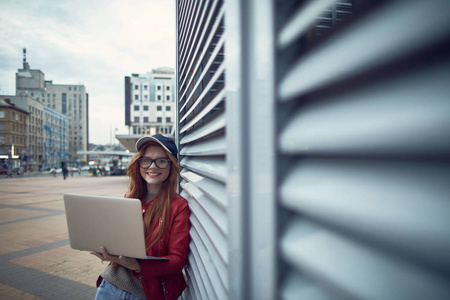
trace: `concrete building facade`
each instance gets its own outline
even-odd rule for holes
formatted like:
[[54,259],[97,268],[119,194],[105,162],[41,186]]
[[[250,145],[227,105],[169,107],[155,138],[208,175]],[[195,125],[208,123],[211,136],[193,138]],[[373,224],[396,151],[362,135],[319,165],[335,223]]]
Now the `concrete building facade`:
[[133,74],[125,77],[125,122],[129,129],[129,135],[153,134],[158,133],[169,135],[173,134],[176,113],[175,106],[175,74],[172,68],[162,67],[153,70],[145,74]]
[[77,154],[78,151],[87,151],[89,142],[89,125],[88,104],[89,100],[85,85],[79,84],[55,84],[50,80],[45,80],[45,74],[40,70],[32,70],[26,60],[24,56],[23,68],[18,70],[16,74],[16,96],[31,97],[51,110],[57,113],[58,112],[67,117],[68,139],[68,159],[82,160],[87,157]]
[[51,167],[55,167],[59,166],[61,161],[68,159],[69,155],[69,133],[68,122],[69,118],[57,111],[47,107],[41,102],[32,97],[26,96],[0,96],[1,100],[14,104],[16,108],[29,112],[25,121],[25,125],[27,129],[27,136],[25,148],[21,153],[21,162],[26,171],[35,171]]
[[1,164],[0,168],[4,169],[11,168],[17,168],[21,166],[20,161],[21,156],[27,154],[27,125],[28,111],[16,106],[16,105],[7,100],[0,99],[0,156]]

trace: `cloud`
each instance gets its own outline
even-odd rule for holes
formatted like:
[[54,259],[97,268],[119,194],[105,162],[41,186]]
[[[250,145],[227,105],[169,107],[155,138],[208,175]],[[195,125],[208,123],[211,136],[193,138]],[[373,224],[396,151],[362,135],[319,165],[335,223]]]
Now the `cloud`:
[[57,1],[35,0],[16,1],[12,0],[3,0],[0,14],[0,94],[15,94],[15,72],[22,67],[22,48],[27,47],[27,60],[32,69],[41,69],[45,74],[46,80],[53,80],[53,84],[84,84],[89,95],[90,117],[90,141],[96,143],[110,143],[110,129],[119,128],[118,134],[129,133],[124,124],[124,77],[136,73],[144,73],[161,66],[175,67],[175,2],[165,0],[135,0],[131,2],[118,0],[85,0],[75,1],[63,0]]

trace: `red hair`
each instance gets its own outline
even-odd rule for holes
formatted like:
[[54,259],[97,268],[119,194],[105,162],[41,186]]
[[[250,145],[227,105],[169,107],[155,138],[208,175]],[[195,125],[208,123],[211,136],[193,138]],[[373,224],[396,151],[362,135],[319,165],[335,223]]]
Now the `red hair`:
[[[146,237],[146,249],[149,250],[167,233],[170,215],[170,204],[176,194],[178,183],[178,178],[180,170],[177,159],[170,153],[164,150],[171,162],[170,165],[170,173],[168,177],[161,185],[153,203],[147,210],[144,215],[144,229]],[[128,167],[127,174],[130,180],[129,185],[129,191],[126,197],[140,199],[143,204],[147,197],[147,184],[140,174],[140,168],[138,160],[145,152],[149,145],[155,145],[160,147],[163,149],[159,144],[153,142],[149,142],[142,147],[131,159]],[[152,233],[160,220],[162,220],[157,234],[152,237]]]

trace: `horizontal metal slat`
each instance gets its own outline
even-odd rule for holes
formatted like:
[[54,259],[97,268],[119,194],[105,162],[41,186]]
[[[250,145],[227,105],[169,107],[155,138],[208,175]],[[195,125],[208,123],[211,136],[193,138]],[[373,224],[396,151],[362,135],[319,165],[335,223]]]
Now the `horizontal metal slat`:
[[280,295],[282,300],[296,300],[300,299],[317,300],[356,300],[356,299],[347,294],[345,295],[340,291],[326,289],[322,282],[320,286],[315,284],[311,281],[301,276],[299,272],[291,271],[286,277],[281,284],[280,291]]
[[183,148],[181,149],[180,154],[184,156],[202,156],[221,155],[225,155],[226,151],[226,145],[225,136],[217,136],[217,137],[206,139],[200,142],[193,144],[185,144]]
[[[187,41],[191,41],[189,47],[185,48],[183,49],[185,49],[184,53],[181,54],[180,67],[180,73],[184,73],[185,68],[187,67],[189,58],[190,58],[191,62],[194,58],[196,54],[192,55],[190,54],[194,51],[197,51],[199,43],[195,41],[197,41],[197,37],[200,32],[204,32],[205,28],[200,28],[202,21],[205,17],[206,14],[209,13],[206,17],[209,21],[211,13],[211,9],[208,13],[207,10],[208,5],[205,1],[203,7],[200,17],[196,16],[195,17],[196,20],[198,20],[198,24],[196,28],[193,29],[195,29],[195,33],[194,37],[187,37]],[[182,50],[185,45],[182,45],[181,48]],[[217,3],[213,1],[214,5]]]
[[344,94],[336,95],[326,99],[307,104],[295,113],[280,136],[280,146],[283,153],[366,155],[447,155],[450,151],[450,141],[448,137],[450,133],[450,100],[450,86],[447,79],[450,72],[450,62],[446,61],[437,66],[431,65],[427,70],[422,69],[404,76],[383,82],[378,82],[368,87],[356,88]]
[[179,21],[177,30],[179,34],[178,38],[178,42],[181,42],[181,40],[180,36],[182,36],[182,33],[186,24],[186,20],[188,16],[188,12],[187,5],[193,5],[193,2],[191,1],[187,2],[185,2],[180,5],[179,6],[178,15],[178,19]]
[[219,115],[219,116],[195,130],[191,131],[191,132],[184,135],[180,141],[180,144],[185,144],[206,137],[206,136],[223,129],[225,128],[225,116],[226,115],[223,114]]
[[181,160],[180,165],[197,173],[201,175],[206,177],[210,177],[221,182],[226,183],[226,177],[227,171],[225,162],[224,158],[209,157],[205,158],[196,158],[186,157]]
[[185,15],[185,19],[179,24],[181,28],[178,28],[179,33],[178,50],[178,60],[180,60],[180,56],[182,51],[184,52],[186,51],[184,46],[180,48],[180,45],[185,44],[186,44],[186,37],[188,33],[189,29],[191,29],[192,28],[193,14],[194,7],[196,3],[192,2],[190,2],[188,7],[186,7],[184,11]]
[[[199,270],[199,272],[196,277],[202,278],[202,282],[205,287],[208,295],[208,299],[225,299],[226,292],[224,286],[220,283],[221,281],[212,259],[208,254],[204,248],[198,248],[195,243],[191,249],[192,255],[193,255],[197,266]],[[192,240],[199,241],[200,237],[198,235],[195,230],[191,232]]]
[[310,0],[298,9],[295,14],[288,23],[281,31],[278,36],[278,43],[279,47],[283,48],[287,46],[300,36],[310,29],[310,28],[317,20],[315,19],[322,15],[323,11],[330,7],[336,0]]
[[225,98],[225,91],[223,88],[199,113],[198,112],[196,116],[180,129],[180,133],[183,133],[190,129],[209,113],[213,111]]
[[[190,107],[188,111],[185,112],[180,119],[180,122],[183,122],[202,101],[206,94],[210,92],[211,89],[216,82],[220,77],[224,71],[225,70],[225,66],[223,62],[221,64],[209,81],[203,89],[201,93],[195,101],[195,103]],[[188,101],[185,101],[179,111],[181,115],[181,113],[187,105]]]
[[[208,297],[208,294],[212,294],[212,290],[211,285],[209,281],[209,278],[205,277],[206,271],[205,273],[204,267],[202,263],[202,256],[198,255],[198,251],[196,245],[191,243],[190,246],[190,250],[189,261],[193,276],[189,278],[193,283],[196,289],[196,296]],[[195,235],[192,236],[195,237]]]
[[[299,60],[281,81],[278,93],[281,100],[289,100],[296,96],[299,96],[319,87],[361,72],[376,66],[390,62],[401,56],[407,55],[432,44],[449,34],[450,28],[450,19],[447,14],[450,9],[450,0],[434,0],[432,5],[425,1],[404,1],[389,1],[382,7],[357,23],[329,39],[319,47],[302,56]],[[425,23],[420,20],[427,20]]]
[[[189,204],[191,215],[190,214],[191,223],[199,234],[203,242],[206,246],[211,256],[216,260],[224,265],[228,265],[227,246],[227,237],[219,229],[209,217],[198,203],[196,199],[190,197]],[[184,190],[183,193],[187,193]]]
[[382,300],[397,299],[450,299],[450,287],[447,281],[433,273],[416,266],[379,252],[372,248],[349,239],[308,222],[301,218],[297,218],[287,225],[287,230],[281,239],[281,255],[288,262],[294,265],[304,274],[316,279],[330,283],[341,288],[358,299],[378,299]]
[[182,37],[180,44],[179,51],[180,56],[179,57],[181,66],[183,63],[183,59],[186,55],[187,52],[189,48],[188,48],[187,44],[193,40],[188,37],[192,36],[193,30],[195,29],[194,25],[200,10],[201,4],[200,2],[197,2],[195,6],[195,12],[189,13],[190,20],[186,23],[186,27],[181,35]]
[[226,211],[220,207],[215,204],[216,202],[211,200],[208,196],[203,193],[200,189],[191,182],[183,181],[181,184],[183,190],[187,192],[191,197],[195,199],[190,202],[191,205],[194,201],[195,203],[193,205],[202,210],[202,216],[208,216],[210,223],[208,224],[214,228],[218,228],[221,232],[224,237],[228,236],[227,218]]
[[[223,18],[224,12],[224,7],[222,7],[218,14],[218,16],[210,31],[208,29],[208,25],[204,26],[200,40],[205,39],[205,35],[208,34],[206,38],[205,45],[207,46],[200,48],[196,47],[193,57],[200,56],[197,60],[191,58],[189,65],[184,66],[179,73],[185,74],[185,68],[190,71],[191,74],[196,74],[199,68],[202,64],[203,59],[209,50],[209,46],[211,42],[216,35],[215,34],[220,23]],[[216,3],[214,3],[209,15],[208,16],[207,24],[211,21],[210,19],[215,9]],[[194,80],[195,76],[191,76],[189,81],[185,86],[189,86],[193,80]],[[187,79],[186,75],[181,82],[180,86],[184,86]],[[186,88],[182,91],[180,99],[183,98],[188,89]],[[194,67],[193,64],[196,60],[197,62]],[[198,54],[198,52],[200,49],[202,53]],[[212,56],[213,57],[217,56],[214,53]],[[210,69],[207,67],[203,69]]]
[[314,159],[303,159],[295,165],[282,184],[280,192],[282,205],[291,210],[307,215],[316,220],[344,228],[355,233],[360,237],[369,238],[376,243],[381,243],[397,252],[438,268],[443,268],[450,272],[450,217],[450,185],[450,165],[397,162],[374,162],[350,160]]
[[199,220],[195,212],[197,211],[193,211],[190,216],[191,224],[191,236],[195,234],[195,238],[192,238],[192,241],[196,244],[198,248],[204,249],[207,255],[205,253],[205,260],[209,261],[214,261],[214,265],[221,280],[220,281],[227,290],[228,288],[228,281],[227,277],[228,271],[228,266],[229,260],[227,255],[227,251],[226,242],[221,241],[216,239],[215,241],[219,241],[218,243],[214,243],[214,237],[209,236],[205,229],[204,225],[206,225],[201,222],[204,220]]
[[187,181],[192,183],[196,185],[204,194],[208,195],[208,197],[224,210],[226,210],[228,206],[227,195],[226,188],[224,184],[210,179],[199,175],[189,170],[183,169],[181,171],[181,177]]

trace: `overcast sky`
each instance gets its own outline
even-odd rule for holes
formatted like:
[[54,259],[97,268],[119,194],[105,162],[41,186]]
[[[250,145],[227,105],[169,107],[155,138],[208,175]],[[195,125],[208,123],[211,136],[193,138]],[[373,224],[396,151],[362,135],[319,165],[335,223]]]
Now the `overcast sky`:
[[110,144],[111,132],[118,134],[128,134],[128,130],[124,123],[124,77],[136,73],[145,73],[154,68],[165,66],[175,68],[175,0],[135,0],[131,1],[117,0],[0,0],[0,95],[15,95],[15,74],[22,65],[22,48],[27,48],[27,61],[32,69],[40,69],[45,75],[45,80],[52,80],[54,84],[84,84],[89,95],[90,143]]

